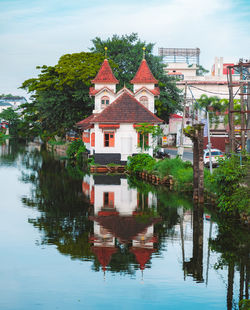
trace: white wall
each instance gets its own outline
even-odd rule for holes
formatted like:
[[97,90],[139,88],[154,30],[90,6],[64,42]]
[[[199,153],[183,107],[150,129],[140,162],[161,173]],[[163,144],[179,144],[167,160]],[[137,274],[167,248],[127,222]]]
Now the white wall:
[[[121,160],[126,161],[128,156],[130,156],[135,153],[139,153],[140,149],[137,145],[138,142],[137,137],[137,131],[133,128],[133,124],[120,124],[120,128],[116,129],[100,129],[99,124],[95,124],[94,130],[95,132],[95,153],[121,153]],[[104,131],[115,131],[115,147],[104,147]],[[153,152],[152,148],[146,152],[152,156]],[[153,144],[152,143],[152,138],[150,135],[149,140],[149,145]]]
[[148,98],[148,110],[152,112],[152,113],[156,112],[153,110],[155,109],[154,100],[154,95],[151,93],[145,90],[144,90],[142,91],[141,91],[135,95],[135,99],[137,99],[140,103],[140,97],[145,96]]
[[134,93],[136,92],[143,87],[145,87],[151,90],[154,90],[155,86],[155,84],[147,83],[148,84],[143,83],[145,84],[134,84],[134,88],[132,89],[134,89]]

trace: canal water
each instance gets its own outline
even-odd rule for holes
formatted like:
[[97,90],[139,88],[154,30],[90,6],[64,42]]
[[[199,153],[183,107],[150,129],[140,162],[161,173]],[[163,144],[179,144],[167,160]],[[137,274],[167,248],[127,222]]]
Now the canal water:
[[56,158],[35,144],[21,144],[15,141],[8,142],[0,147],[0,214],[0,309],[123,309],[238,309],[238,301],[248,297],[249,265],[249,242],[246,229],[238,223],[230,222],[216,214],[210,213],[206,207],[193,206],[191,199],[182,194],[174,194],[163,188],[155,187],[124,175],[90,175],[71,165],[61,158]]

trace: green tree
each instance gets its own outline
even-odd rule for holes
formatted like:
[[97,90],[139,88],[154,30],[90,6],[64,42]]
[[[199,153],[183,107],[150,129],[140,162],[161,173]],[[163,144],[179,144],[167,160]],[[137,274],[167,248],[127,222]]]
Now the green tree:
[[147,123],[140,123],[138,127],[136,127],[136,131],[141,134],[140,135],[139,146],[140,147],[142,152],[145,153],[143,152],[151,147],[148,143],[149,135],[149,134],[152,135],[152,146],[155,146],[158,139],[159,138],[163,135],[162,129],[158,126],[154,126],[154,125]]
[[4,110],[0,113],[0,119],[2,119],[8,122],[9,123],[10,133],[12,136],[16,136],[17,134],[18,129],[20,122],[20,118],[18,114],[18,113],[15,112],[13,108],[10,107]]
[[45,138],[56,135],[64,136],[67,131],[74,126],[76,122],[87,116],[91,113],[93,106],[93,102],[89,97],[89,88],[92,80],[96,75],[104,58],[103,56],[97,53],[89,53],[83,52],[63,55],[55,66],[48,66],[36,67],[41,71],[37,78],[29,79],[23,82],[21,88],[32,94],[31,102],[22,105],[24,120],[30,129],[37,133],[39,130]]
[[167,76],[164,70],[165,65],[162,63],[161,58],[153,55],[152,53],[154,45],[153,43],[146,43],[145,41],[141,41],[136,33],[131,33],[133,34],[120,36],[114,35],[106,40],[102,40],[99,36],[92,40],[94,46],[90,49],[92,52],[105,54],[104,46],[108,48],[108,58],[114,61],[117,65],[114,69],[114,73],[116,77],[120,82],[119,87],[123,87],[125,83],[128,88],[132,89],[132,85],[130,83],[137,71],[142,60],[143,54],[143,47],[147,48],[145,57],[154,76],[159,81],[160,95],[159,99],[156,100],[155,104],[158,116],[168,122],[169,114],[173,113],[180,109],[181,93],[172,77]]

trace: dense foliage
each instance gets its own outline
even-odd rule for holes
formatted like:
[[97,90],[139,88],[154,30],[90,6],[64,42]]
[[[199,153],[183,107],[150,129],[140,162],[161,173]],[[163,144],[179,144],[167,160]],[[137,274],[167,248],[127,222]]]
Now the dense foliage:
[[192,189],[193,177],[193,169],[191,163],[182,161],[180,158],[169,159],[167,158],[163,160],[157,161],[148,154],[139,154],[129,158],[128,163],[128,170],[132,173],[145,171],[157,175],[162,178],[170,175],[174,177],[175,183],[175,189],[184,190],[188,190]]
[[15,111],[13,108],[10,107],[4,110],[0,113],[0,119],[7,121],[9,125],[9,129],[10,135],[16,137],[21,126],[21,121],[19,115]]
[[75,159],[79,161],[82,155],[82,153],[85,153],[86,151],[86,147],[83,142],[82,140],[76,140],[72,142],[71,142],[68,147],[66,152],[69,159]]
[[151,171],[156,162],[156,160],[149,155],[144,153],[143,153],[130,157],[128,157],[127,169],[132,173],[144,171]]
[[21,88],[32,94],[32,102],[21,105],[22,113],[26,127],[36,135],[39,134],[46,139],[54,135],[64,136],[66,132],[74,126],[77,121],[79,121],[91,113],[93,106],[93,102],[89,97],[89,88],[92,80],[96,75],[104,58],[103,56],[97,53],[88,53],[83,52],[63,55],[55,66],[48,66],[36,67],[41,71],[37,78],[29,79],[23,82]]
[[250,214],[250,191],[248,182],[246,178],[249,174],[250,166],[250,157],[245,155],[243,159],[243,163],[241,166],[241,161],[239,156],[233,155],[233,156],[220,160],[220,164],[211,177],[211,182],[216,189],[218,207],[223,211],[236,214],[240,212],[245,212]]
[[[208,97],[208,96],[204,94],[197,100],[196,105],[196,109],[202,109],[208,111],[209,111],[209,115],[210,123],[215,125],[217,127],[220,121],[220,117],[222,114],[223,118],[223,121],[224,125],[228,124],[228,113],[227,113],[229,105],[229,100],[227,99],[220,99],[219,97],[215,96]],[[234,117],[234,121],[236,125],[240,124],[241,120],[240,113],[235,113]],[[240,111],[240,100],[238,99],[234,99],[234,110],[239,111]]]
[[160,96],[155,103],[157,115],[164,120],[168,121],[169,114],[176,112],[180,107],[181,98],[180,91],[176,86],[175,80],[166,74],[164,70],[165,65],[162,63],[161,58],[152,54],[154,45],[153,43],[146,43],[145,41],[141,41],[136,33],[131,33],[133,34],[120,36],[114,35],[106,40],[102,40],[99,36],[92,40],[94,47],[90,48],[92,52],[96,52],[104,54],[104,47],[108,47],[108,58],[114,61],[117,65],[114,69],[114,73],[116,77],[120,82],[119,86],[121,89],[125,84],[128,88],[132,89],[130,82],[136,74],[143,57],[143,48],[146,47],[145,53],[146,53],[145,57],[150,68],[155,78],[159,81],[158,85],[160,89]]

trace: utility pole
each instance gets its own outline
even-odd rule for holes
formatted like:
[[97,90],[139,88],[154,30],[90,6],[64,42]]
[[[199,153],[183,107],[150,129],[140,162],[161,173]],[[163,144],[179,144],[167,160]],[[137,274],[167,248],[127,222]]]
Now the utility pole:
[[[247,152],[250,153],[250,115],[248,112],[247,117]],[[247,90],[247,111],[250,111],[250,81],[248,81]]]
[[243,71],[242,64],[241,62],[240,71],[240,95],[241,113],[241,150],[243,151],[245,148],[245,114],[244,99],[244,95],[243,78]]
[[234,107],[233,96],[233,92],[232,73],[232,67],[228,67],[229,69],[229,108],[229,142],[230,152],[235,152],[235,133],[234,118],[234,112],[233,114]]
[[214,173],[213,172],[212,165],[211,147],[210,131],[210,128],[209,113],[207,110],[207,129],[208,139],[208,143],[207,147],[209,151],[209,162],[210,174]]
[[183,111],[183,115],[181,127],[180,138],[180,143],[178,147],[177,154],[178,155],[179,155],[182,160],[183,156],[184,149],[183,144],[183,132],[185,124],[185,115],[186,105],[187,89],[187,82],[185,82],[185,89],[184,96]]

